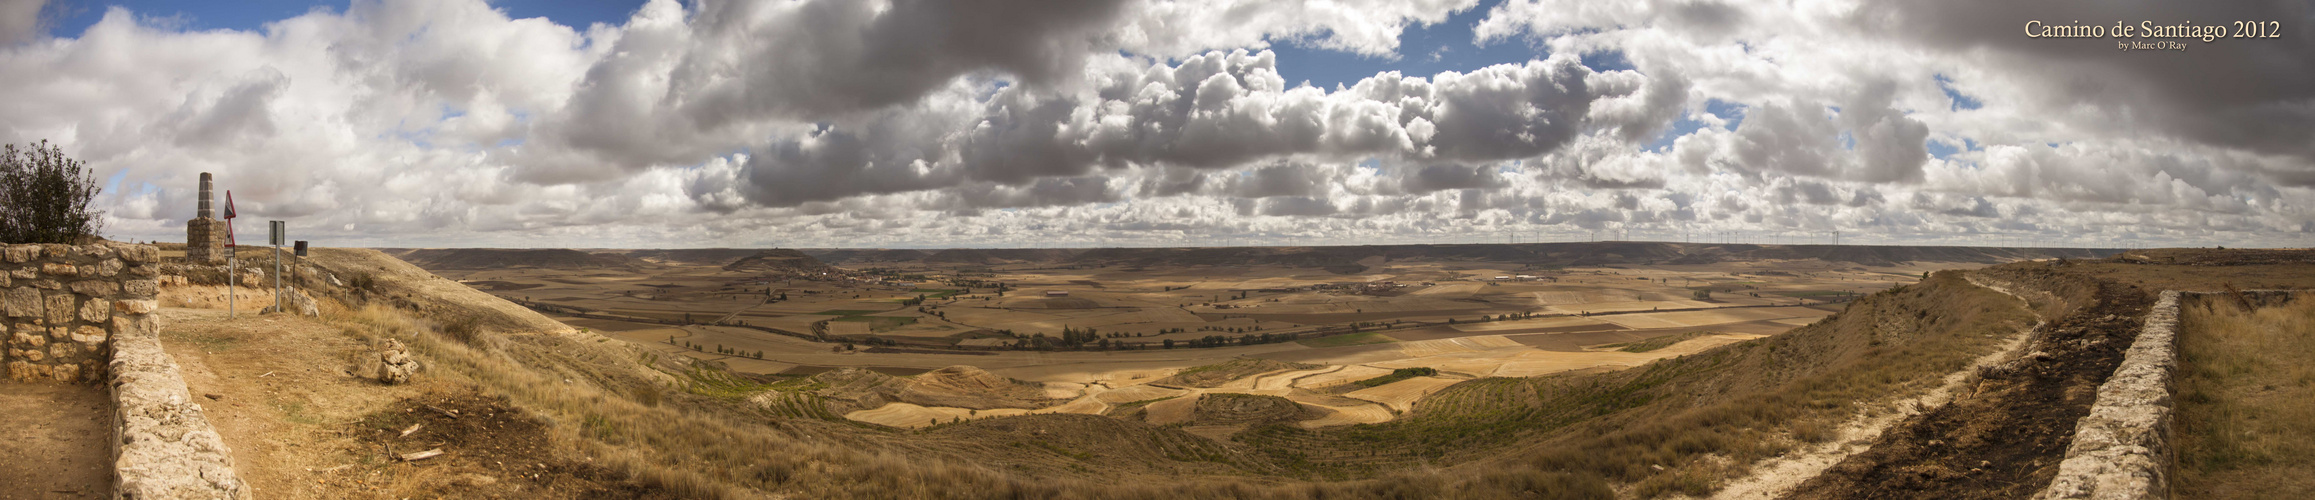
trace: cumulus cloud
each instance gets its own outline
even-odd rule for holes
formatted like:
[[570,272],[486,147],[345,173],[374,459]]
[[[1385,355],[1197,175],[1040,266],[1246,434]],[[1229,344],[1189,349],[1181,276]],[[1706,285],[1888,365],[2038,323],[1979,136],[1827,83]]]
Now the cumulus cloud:
[[0,1],[0,74],[39,76],[0,80],[0,141],[55,140],[99,170],[116,238],[180,238],[197,172],[216,172],[247,215],[291,220],[304,237],[385,246],[932,246],[1499,241],[1506,233],[1546,239],[1714,237],[1796,242],[1842,230],[1853,241],[2015,244],[2074,234],[2074,244],[2179,244],[2214,239],[2305,245],[2315,204],[2315,29],[2295,21],[2282,39],[2199,41],[2185,54],[2135,53],[2016,34],[2024,20],[2106,15],[2133,20],[2309,19],[2305,2],[2259,1],[2211,5],[2158,2],[1944,5],[1858,0],[1795,3],[1746,0],[1604,2],[1508,0],[1484,12],[1473,41],[1534,46],[1534,57],[1431,74],[1383,72],[1331,89],[1294,84],[1279,72],[1277,44],[1399,59],[1403,32],[1476,7],[1476,0],[1289,2],[1222,0],[649,2],[623,22],[579,28],[509,16],[478,0],[360,1],[246,30],[185,31],[116,7],[77,38],[47,37],[38,21],[43,2]]
[[47,0],[0,0],[0,47],[34,39],[42,34],[42,13]]

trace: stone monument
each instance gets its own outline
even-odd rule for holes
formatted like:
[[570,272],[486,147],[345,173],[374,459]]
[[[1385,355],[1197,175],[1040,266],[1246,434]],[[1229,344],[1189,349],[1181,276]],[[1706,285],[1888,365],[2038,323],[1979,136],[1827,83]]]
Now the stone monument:
[[198,264],[222,264],[227,259],[224,250],[228,236],[227,222],[214,218],[212,175],[204,171],[200,176],[197,211],[196,217],[188,221],[188,237],[185,253],[188,262]]

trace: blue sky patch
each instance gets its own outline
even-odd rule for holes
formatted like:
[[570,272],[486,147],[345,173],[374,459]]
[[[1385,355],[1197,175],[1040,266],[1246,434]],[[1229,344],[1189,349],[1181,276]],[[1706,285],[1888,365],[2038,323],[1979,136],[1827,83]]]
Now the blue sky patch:
[[1515,64],[1548,57],[1547,51],[1530,45],[1523,39],[1496,40],[1485,45],[1474,45],[1473,27],[1503,0],[1485,0],[1473,8],[1451,14],[1446,21],[1431,25],[1411,25],[1402,30],[1397,58],[1373,57],[1342,51],[1304,46],[1300,40],[1273,40],[1271,50],[1277,54],[1278,71],[1291,86],[1307,83],[1330,91],[1340,86],[1347,87],[1382,72],[1397,71],[1407,76],[1430,77],[1446,71],[1466,72],[1498,64]]

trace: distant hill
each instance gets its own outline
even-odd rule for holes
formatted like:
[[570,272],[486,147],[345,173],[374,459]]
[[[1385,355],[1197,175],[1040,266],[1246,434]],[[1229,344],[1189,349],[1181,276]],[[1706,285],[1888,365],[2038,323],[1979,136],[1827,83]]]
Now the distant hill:
[[1088,249],[945,249],[933,253],[922,260],[926,264],[956,264],[989,265],[1027,263],[1055,263],[1063,261]]
[[825,263],[843,265],[912,262],[922,261],[934,253],[928,251],[909,249],[807,249],[801,251]]
[[832,269],[814,257],[793,249],[769,249],[757,251],[755,254],[724,265],[726,271],[746,272],[790,273],[801,274],[827,272]]
[[1340,274],[1363,272],[1368,267],[1357,262],[1373,254],[1368,247],[1219,247],[1215,248],[1114,248],[1092,249],[1076,255],[1069,262],[1073,264],[1140,267],[1205,265],[1218,266],[1317,268]]
[[425,269],[482,269],[505,268],[580,269],[608,268],[613,269],[632,269],[643,263],[622,255],[606,253],[591,253],[566,249],[494,249],[460,248],[456,249],[418,249],[405,251],[395,256]]
[[1375,257],[1384,262],[1483,262],[1528,264],[1546,267],[1622,265],[1693,264],[1779,259],[1843,262],[1864,266],[1888,266],[1911,262],[1958,262],[1990,264],[2045,258],[2100,258],[2121,252],[2117,249],[2071,249],[1960,247],[1824,245],[1738,245],[1643,242],[1285,247],[1156,248],[1107,248],[1086,250],[1067,259],[1068,264],[1116,266],[1199,266],[1316,268],[1343,274],[1363,272]]
[[518,267],[570,269],[631,267],[658,264],[711,265],[737,271],[821,272],[829,265],[868,267],[891,264],[920,264],[942,266],[1047,265],[1135,267],[1201,266],[1232,267],[1277,267],[1317,269],[1340,274],[1360,273],[1376,262],[1455,262],[1524,264],[1542,267],[1577,267],[1619,265],[1676,265],[1765,260],[1814,260],[1868,266],[1889,266],[1912,262],[1944,262],[1990,264],[2049,258],[2100,258],[2122,253],[2118,249],[2034,248],[1922,246],[1694,244],[1657,242],[1581,242],[1571,243],[1245,247],[1110,248],[1074,249],[734,249],[726,248],[612,251],[596,253],[559,249],[380,249],[428,269],[471,269]]
[[723,266],[757,254],[760,249],[708,248],[700,249],[672,249],[638,250],[628,251],[626,255],[633,258],[662,263]]

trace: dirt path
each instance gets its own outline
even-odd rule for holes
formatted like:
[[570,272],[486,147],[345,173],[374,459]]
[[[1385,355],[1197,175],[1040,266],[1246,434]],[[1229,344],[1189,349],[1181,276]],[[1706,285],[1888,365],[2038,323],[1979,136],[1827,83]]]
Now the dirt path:
[[112,405],[103,386],[26,383],[0,383],[0,486],[0,499],[65,498],[110,498],[112,478],[109,442]]
[[[1941,407],[1952,400],[1972,373],[2012,358],[2019,354],[2033,331],[2043,325],[2045,321],[2016,331],[1994,351],[1975,360],[1969,366],[1946,375],[1941,385],[1918,397],[1904,398],[1877,406],[1877,411],[1865,412],[1842,424],[1836,431],[1836,439],[1804,447],[1779,457],[1763,460],[1754,466],[1752,474],[1732,481],[1710,497],[1716,499],[1768,499],[1781,497],[1849,457],[1867,450],[1893,425],[1905,418],[1920,414],[1920,409]],[[2017,298],[2030,309],[2030,303],[2004,287],[1971,279],[1972,283]]]
[[361,446],[339,432],[357,420],[417,391],[409,387],[388,387],[353,378],[338,372],[364,344],[325,324],[282,315],[247,315],[229,321],[222,310],[162,309],[167,324],[162,333],[163,348],[176,360],[190,391],[233,453],[236,468],[260,498],[326,498],[372,492],[355,478],[317,472],[366,459],[344,451]]

